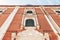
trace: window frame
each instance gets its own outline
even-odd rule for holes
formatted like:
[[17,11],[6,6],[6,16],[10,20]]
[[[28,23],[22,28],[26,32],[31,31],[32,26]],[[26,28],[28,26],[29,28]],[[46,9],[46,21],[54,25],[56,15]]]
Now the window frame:
[[33,18],[28,18],[30,17],[26,18],[23,20],[23,24],[25,28],[25,23],[27,19],[31,19],[34,20],[34,25],[37,26],[36,23],[36,19],[32,17]]
[[0,7],[0,12],[1,10],[0,14],[4,14],[2,13],[8,9],[4,7]]
[[[34,24],[34,20],[32,19],[26,19],[25,24],[25,26],[30,27],[36,26]],[[28,25],[27,24],[26,25],[27,21],[33,22],[33,25],[29,25],[31,24]]]
[[[34,12],[30,10],[29,10],[25,13],[31,14]],[[29,13],[29,12],[30,12],[31,13]]]

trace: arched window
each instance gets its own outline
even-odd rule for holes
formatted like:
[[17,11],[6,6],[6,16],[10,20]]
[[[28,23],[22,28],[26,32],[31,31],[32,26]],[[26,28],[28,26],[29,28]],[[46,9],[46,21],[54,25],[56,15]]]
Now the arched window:
[[29,10],[29,11],[26,12],[28,13],[33,13],[33,12]]
[[32,26],[36,26],[34,24],[34,20],[32,19],[27,19],[25,22],[25,26],[29,26],[27,27]]

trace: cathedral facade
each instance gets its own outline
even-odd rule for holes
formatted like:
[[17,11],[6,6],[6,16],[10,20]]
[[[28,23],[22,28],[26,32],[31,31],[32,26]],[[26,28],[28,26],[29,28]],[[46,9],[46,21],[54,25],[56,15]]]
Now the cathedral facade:
[[16,6],[0,6],[0,40],[60,40],[60,13],[59,15],[60,11],[60,6],[38,6],[28,5],[24,6],[26,5],[22,6],[18,6],[14,5]]

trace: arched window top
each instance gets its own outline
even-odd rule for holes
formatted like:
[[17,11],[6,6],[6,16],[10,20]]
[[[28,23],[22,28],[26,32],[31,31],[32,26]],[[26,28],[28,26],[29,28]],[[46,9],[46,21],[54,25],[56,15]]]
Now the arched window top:
[[32,19],[27,19],[25,22],[25,26],[29,26],[27,27],[32,26],[36,26],[34,24],[34,20]]
[[34,13],[30,10],[28,10],[27,13]]

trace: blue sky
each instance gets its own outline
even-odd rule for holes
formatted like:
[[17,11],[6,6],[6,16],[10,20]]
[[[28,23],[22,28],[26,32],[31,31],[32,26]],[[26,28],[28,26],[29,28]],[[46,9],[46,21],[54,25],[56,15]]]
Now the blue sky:
[[0,0],[0,5],[25,5],[29,4],[36,5],[60,5],[60,0]]

